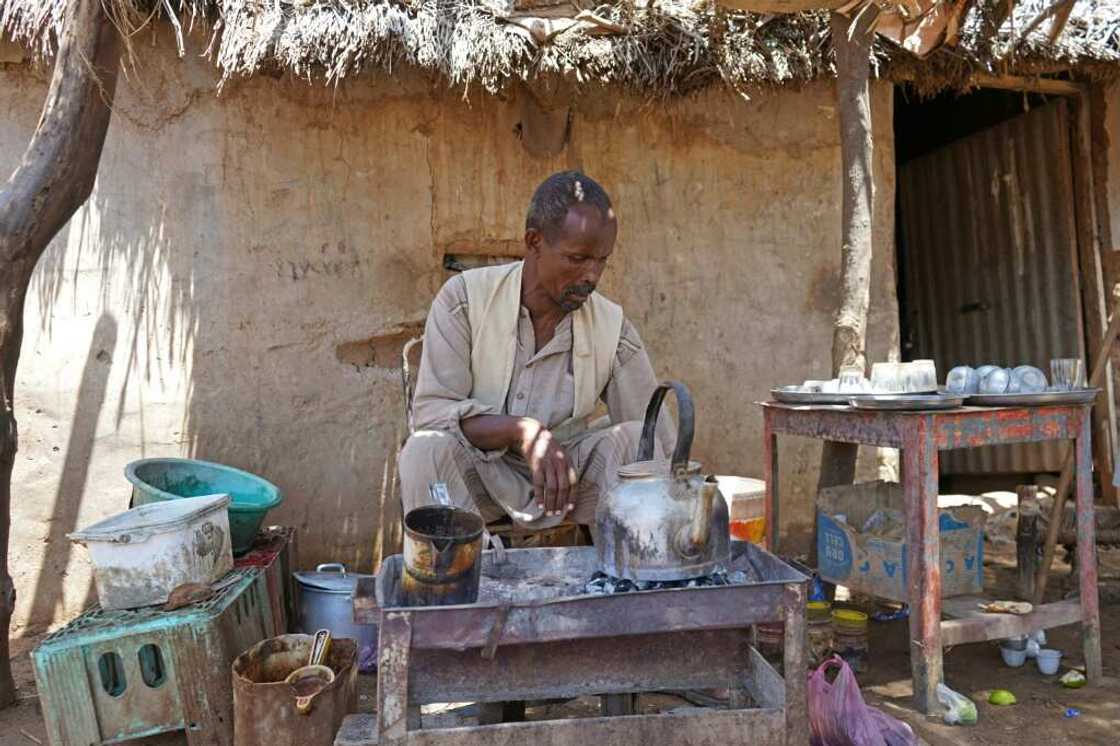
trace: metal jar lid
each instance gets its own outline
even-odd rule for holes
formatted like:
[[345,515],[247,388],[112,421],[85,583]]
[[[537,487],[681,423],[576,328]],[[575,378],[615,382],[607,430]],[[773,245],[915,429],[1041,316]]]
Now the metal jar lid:
[[317,566],[315,571],[297,571],[292,574],[301,585],[301,586],[331,593],[346,594],[353,594],[359,575],[347,573],[345,566],[340,563],[325,563]]

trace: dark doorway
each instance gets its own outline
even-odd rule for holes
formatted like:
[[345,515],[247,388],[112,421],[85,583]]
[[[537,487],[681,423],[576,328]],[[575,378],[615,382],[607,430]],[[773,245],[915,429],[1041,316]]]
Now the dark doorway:
[[[896,89],[895,128],[897,156],[897,250],[903,359],[934,359],[942,379],[954,365],[1034,365],[1047,372],[1052,357],[1085,356],[1071,164],[1070,114],[1064,98],[985,90],[964,95],[946,94],[922,101],[904,87]],[[941,470],[945,476],[1006,475],[1008,488],[1028,475],[1060,471],[1062,453],[1058,443],[1003,446],[943,453]]]

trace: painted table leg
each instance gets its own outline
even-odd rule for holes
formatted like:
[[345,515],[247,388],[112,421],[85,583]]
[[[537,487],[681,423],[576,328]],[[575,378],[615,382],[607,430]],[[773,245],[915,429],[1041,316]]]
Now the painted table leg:
[[933,437],[933,419],[929,417],[912,417],[903,438],[904,488],[906,502],[908,575],[910,607],[910,648],[914,703],[919,710],[928,714],[937,711],[936,687],[942,678],[940,542],[937,505],[939,456]]
[[802,746],[809,743],[810,735],[807,714],[807,632],[805,615],[806,599],[806,586],[801,584],[786,586],[786,615],[784,635],[783,670],[785,685],[786,741],[788,746]]
[[410,708],[408,701],[408,675],[411,641],[411,613],[391,612],[383,615],[379,633],[378,700],[378,710],[379,742],[383,745],[405,737],[410,727],[415,728],[419,708]]
[[767,550],[774,554],[778,554],[778,542],[780,513],[779,502],[779,471],[777,441],[777,435],[773,432],[770,411],[764,411],[764,476],[766,493],[765,508],[766,533],[767,537]]
[[1082,638],[1087,677],[1091,683],[1099,683],[1102,675],[1101,641],[1099,611],[1099,600],[1095,527],[1095,513],[1092,483],[1092,451],[1089,414],[1087,408],[1083,417],[1079,436],[1075,442],[1077,543],[1077,551],[1079,568],[1079,590],[1082,613]]

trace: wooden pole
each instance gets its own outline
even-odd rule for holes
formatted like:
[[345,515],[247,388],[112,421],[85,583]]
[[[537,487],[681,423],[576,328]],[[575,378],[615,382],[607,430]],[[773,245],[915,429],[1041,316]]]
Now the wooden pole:
[[[1069,448],[1066,453],[1064,463],[1051,512],[1042,561],[1038,568],[1038,576],[1035,585],[1034,604],[1041,604],[1045,591],[1050,567],[1052,563],[1063,516],[1065,499],[1074,480],[1074,468],[1073,449]],[[1109,359],[1109,353],[1120,332],[1120,313],[1114,313],[1102,338],[1094,358],[1095,362],[1088,383],[1089,387],[1100,387]]]
[[1022,485],[1017,488],[1018,514],[1016,533],[1017,565],[1017,595],[1021,600],[1033,601],[1039,558],[1039,522],[1040,512],[1037,496],[1038,488],[1034,485]]
[[91,194],[110,117],[120,59],[120,34],[106,16],[100,0],[69,0],[53,73],[41,118],[19,166],[0,190],[0,332],[0,708],[15,700],[15,688],[10,669],[8,635],[15,604],[15,590],[8,563],[11,513],[11,477],[17,446],[17,425],[14,412],[14,382],[21,346],[24,302],[34,267],[50,241]]
[[[841,301],[834,322],[832,348],[832,375],[837,375],[842,367],[853,366],[866,370],[865,348],[867,319],[869,305],[872,250],[873,148],[869,83],[872,34],[855,30],[851,20],[835,12],[831,18],[831,30],[836,59],[838,105],[842,168]],[[858,446],[826,441],[823,447],[818,489],[854,482]]]

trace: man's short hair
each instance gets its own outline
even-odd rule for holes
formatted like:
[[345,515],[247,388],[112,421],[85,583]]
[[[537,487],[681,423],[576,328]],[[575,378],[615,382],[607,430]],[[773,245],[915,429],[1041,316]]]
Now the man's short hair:
[[555,173],[549,177],[536,189],[530,203],[526,219],[526,230],[534,229],[543,235],[547,241],[553,241],[559,236],[568,212],[573,206],[581,203],[594,206],[605,216],[609,214],[612,207],[610,198],[601,185],[581,172],[572,170]]

